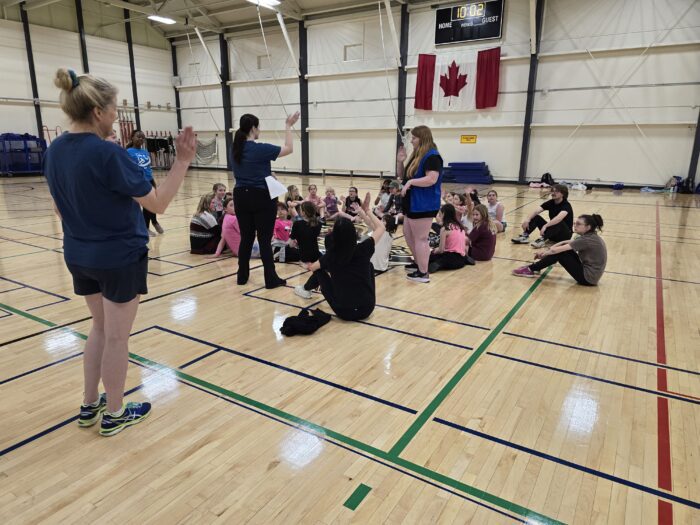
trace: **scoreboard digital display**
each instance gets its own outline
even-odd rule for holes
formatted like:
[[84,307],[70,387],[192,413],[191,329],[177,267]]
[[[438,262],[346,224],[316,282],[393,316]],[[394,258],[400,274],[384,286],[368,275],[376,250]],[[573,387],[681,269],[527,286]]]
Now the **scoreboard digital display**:
[[453,7],[439,8],[436,11],[435,45],[490,39],[496,39],[501,37],[504,0],[486,0],[481,2],[472,2]]

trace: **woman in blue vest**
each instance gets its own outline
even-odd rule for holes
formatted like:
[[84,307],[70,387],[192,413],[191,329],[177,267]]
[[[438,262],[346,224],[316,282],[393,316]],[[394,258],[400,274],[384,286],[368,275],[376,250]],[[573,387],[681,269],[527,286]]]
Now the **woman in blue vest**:
[[411,141],[413,152],[405,167],[403,163],[406,159],[406,151],[401,147],[397,156],[397,177],[403,179],[402,195],[404,198],[402,204],[405,215],[403,226],[403,230],[407,244],[414,257],[414,263],[405,267],[412,272],[406,276],[410,280],[426,284],[430,281],[428,272],[430,249],[428,238],[432,223],[440,208],[441,202],[441,185],[443,161],[434,142],[430,128],[421,125],[411,129]]

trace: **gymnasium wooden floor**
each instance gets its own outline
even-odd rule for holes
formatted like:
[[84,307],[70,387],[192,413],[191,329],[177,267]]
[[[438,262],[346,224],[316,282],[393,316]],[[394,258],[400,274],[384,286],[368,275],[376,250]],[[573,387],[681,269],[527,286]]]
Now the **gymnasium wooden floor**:
[[[162,221],[167,233],[151,240],[149,294],[143,297],[131,340],[128,400],[150,400],[155,408],[150,420],[108,440],[75,424],[82,391],[81,351],[90,322],[84,302],[75,296],[61,254],[61,227],[51,209],[46,185],[40,178],[0,179],[0,523],[415,523],[700,523],[700,202],[696,196],[573,191],[570,198],[576,213],[601,213],[610,261],[599,288],[580,288],[558,267],[534,280],[511,277],[510,270],[531,258],[533,249],[508,242],[524,213],[542,201],[539,190],[497,184],[511,226],[499,238],[495,260],[459,271],[435,274],[429,286],[407,282],[400,267],[377,277],[377,309],[365,323],[334,320],[312,337],[283,338],[278,331],[284,319],[308,304],[287,289],[264,290],[261,270],[253,270],[247,287],[235,286],[236,259],[213,261],[189,254],[188,222],[199,196],[215,182],[231,182],[224,172],[193,171]],[[306,279],[300,266],[279,264],[277,269],[292,287]],[[320,178],[281,177],[285,183],[322,185]],[[350,180],[330,177],[326,183],[344,194]],[[377,190],[378,181],[355,178],[361,192]]]

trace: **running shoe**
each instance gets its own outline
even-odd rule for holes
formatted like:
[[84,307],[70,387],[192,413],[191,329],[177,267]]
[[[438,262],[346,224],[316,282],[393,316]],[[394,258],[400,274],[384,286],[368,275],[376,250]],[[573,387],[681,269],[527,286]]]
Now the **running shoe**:
[[424,283],[430,283],[429,273],[422,273],[418,270],[413,272],[406,275],[407,279],[415,282]]
[[162,227],[159,223],[155,223],[154,226],[154,227],[158,234],[162,234],[164,233],[164,229]]
[[527,266],[523,266],[516,269],[512,271],[512,274],[516,276],[523,277],[532,278],[536,277],[535,273]]
[[95,403],[87,405],[81,403],[78,424],[81,427],[89,427],[94,425],[99,419],[102,414],[106,409],[106,393],[99,394],[98,400]]
[[144,403],[130,402],[124,405],[120,414],[111,414],[105,411],[102,417],[101,427],[99,433],[103,436],[111,436],[116,434],[128,427],[139,423],[148,417],[151,412],[151,404],[147,402]]
[[294,292],[296,295],[305,299],[311,299],[313,296],[312,292],[305,289],[303,285],[298,285],[294,287]]
[[531,243],[530,245],[534,248],[539,249],[545,247],[546,243],[547,242],[545,238],[541,237]]
[[517,237],[511,239],[511,242],[515,244],[527,244],[529,241],[529,236],[524,234],[522,234]]

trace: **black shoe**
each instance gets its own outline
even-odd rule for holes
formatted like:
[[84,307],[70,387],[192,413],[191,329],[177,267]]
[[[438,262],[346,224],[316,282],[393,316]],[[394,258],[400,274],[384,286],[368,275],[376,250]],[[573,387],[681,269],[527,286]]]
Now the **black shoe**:
[[412,272],[419,269],[416,263],[410,263],[412,264],[405,265],[404,268],[407,272]]
[[418,270],[414,271],[416,272],[411,273],[406,276],[409,280],[416,282],[425,283],[429,283],[430,281],[429,274],[427,273],[422,273]]
[[279,278],[278,277],[278,281],[274,281],[270,284],[266,284],[265,287],[267,289],[274,289],[274,288],[286,286],[286,280]]
[[465,265],[475,265],[475,260],[471,257],[467,255],[464,258]]

